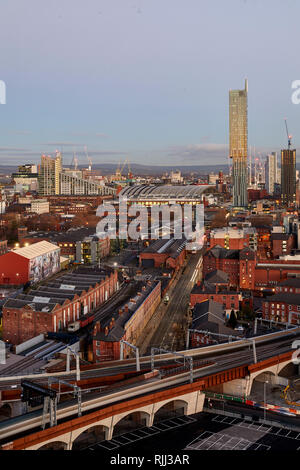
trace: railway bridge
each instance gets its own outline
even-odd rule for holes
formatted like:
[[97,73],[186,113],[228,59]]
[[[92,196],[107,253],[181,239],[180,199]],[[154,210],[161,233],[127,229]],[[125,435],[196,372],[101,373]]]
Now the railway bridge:
[[[77,404],[75,400],[61,403],[57,411],[57,425],[41,430],[41,412],[38,411],[0,422],[0,444],[2,450],[78,449],[91,440],[110,440],[115,436],[138,428],[152,425],[168,416],[192,415],[203,411],[205,391],[214,391],[228,393],[248,397],[255,382],[268,373],[275,377],[298,374],[298,365],[294,364],[292,347],[293,339],[300,336],[300,328],[297,327],[285,332],[275,333],[255,338],[257,357],[255,362],[252,352],[242,340],[231,344],[211,346],[182,352],[184,354],[209,359],[209,364],[194,370],[193,381],[190,381],[190,372],[185,372],[162,378],[156,369],[142,374],[142,379],[138,382],[119,389],[110,390],[89,396],[82,403],[82,416],[77,416]],[[150,362],[150,358],[142,358],[145,363]]]

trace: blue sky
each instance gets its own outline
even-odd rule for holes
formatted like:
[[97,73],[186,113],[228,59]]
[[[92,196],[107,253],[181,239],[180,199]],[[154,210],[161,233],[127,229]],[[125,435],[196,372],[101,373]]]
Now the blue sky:
[[263,154],[287,145],[283,118],[287,117],[294,146],[300,146],[299,126],[300,106],[291,103],[291,82],[300,78],[300,37],[299,28],[300,4],[298,0],[87,0],[25,0],[2,0],[0,19],[0,79],[5,81],[7,89],[7,103],[0,106],[0,164],[38,161],[41,153],[54,153],[55,149],[63,150],[65,164],[70,163],[74,150],[78,153],[80,163],[86,163],[83,150],[86,145],[94,163],[117,162],[129,157],[132,162],[175,165],[217,163],[226,163],[228,139],[228,89],[243,88],[245,76],[249,82],[249,144]]

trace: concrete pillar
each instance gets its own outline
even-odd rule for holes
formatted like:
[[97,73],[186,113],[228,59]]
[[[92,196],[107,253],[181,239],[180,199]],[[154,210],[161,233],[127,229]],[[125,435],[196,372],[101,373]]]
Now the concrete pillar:
[[250,397],[248,396],[250,395],[253,381],[253,379],[251,375],[250,373],[250,375],[246,377],[246,384],[245,393],[246,397]]
[[153,403],[152,408],[150,415],[149,422],[149,427],[153,426],[154,419],[155,413],[154,411],[155,407],[155,403],[154,405]]
[[108,431],[107,440],[111,440],[113,435],[114,427],[114,416],[111,417],[111,421]]
[[10,402],[9,404],[12,410],[12,417],[19,416],[25,413],[26,413],[26,403],[20,401]]

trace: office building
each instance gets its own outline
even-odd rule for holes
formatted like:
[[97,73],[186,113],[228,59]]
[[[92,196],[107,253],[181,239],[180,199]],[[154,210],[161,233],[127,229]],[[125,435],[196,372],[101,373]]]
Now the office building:
[[272,152],[272,154],[267,155],[267,157],[265,165],[265,179],[266,189],[270,195],[274,193],[274,184],[277,183],[278,177],[277,172],[278,174],[277,161],[277,154],[276,152]]
[[41,163],[39,167],[39,194],[44,196],[51,195],[55,195],[60,194],[60,175],[62,171],[62,158],[61,153],[57,151],[54,158],[50,156],[42,155],[41,158]]
[[296,149],[285,149],[281,151],[281,196],[282,204],[288,206],[296,202]]

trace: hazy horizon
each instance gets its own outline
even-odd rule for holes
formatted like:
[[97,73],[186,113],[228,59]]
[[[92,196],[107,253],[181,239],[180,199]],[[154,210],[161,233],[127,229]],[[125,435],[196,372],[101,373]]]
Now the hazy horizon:
[[1,62],[0,79],[5,81],[7,89],[6,105],[0,105],[0,165],[39,162],[42,153],[53,155],[56,149],[62,151],[65,165],[69,165],[75,151],[81,165],[87,162],[84,151],[85,145],[94,163],[116,163],[128,157],[132,163],[175,166],[192,165],[227,164],[228,144],[228,89],[243,89],[246,76],[249,83],[248,104],[249,146],[256,147],[256,154],[263,156],[273,151],[278,152],[287,145],[284,118],[288,118],[289,132],[293,135],[292,146],[300,150],[300,141],[297,135],[300,107],[291,102],[292,82],[300,78],[297,46],[300,5],[296,0],[212,0],[190,0],[188,4],[180,0],[88,0],[84,2],[65,0],[48,2],[11,0],[1,6],[0,51]]

